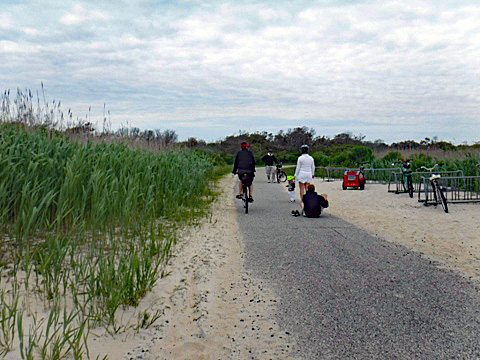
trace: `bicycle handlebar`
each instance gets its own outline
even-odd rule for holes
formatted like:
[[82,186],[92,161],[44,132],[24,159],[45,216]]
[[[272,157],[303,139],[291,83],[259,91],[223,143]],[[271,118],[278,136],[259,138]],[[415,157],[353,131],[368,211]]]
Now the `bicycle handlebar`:
[[427,168],[426,166],[421,166],[420,169],[424,169],[430,172],[431,172],[438,166],[440,165],[436,164],[432,167],[431,168]]

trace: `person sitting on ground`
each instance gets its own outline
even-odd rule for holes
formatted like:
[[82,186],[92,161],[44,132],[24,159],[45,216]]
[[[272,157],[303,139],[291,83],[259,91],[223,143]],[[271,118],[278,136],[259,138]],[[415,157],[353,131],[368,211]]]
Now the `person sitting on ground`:
[[315,192],[315,187],[313,184],[309,184],[306,192],[303,198],[303,212],[305,216],[311,218],[315,218],[319,217],[321,213],[323,208],[328,208],[329,205],[326,194],[322,194],[320,195]]

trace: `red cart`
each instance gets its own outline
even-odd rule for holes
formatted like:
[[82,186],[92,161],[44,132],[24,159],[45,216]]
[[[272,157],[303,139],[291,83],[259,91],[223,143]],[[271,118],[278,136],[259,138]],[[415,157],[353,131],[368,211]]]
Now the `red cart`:
[[366,179],[363,171],[359,170],[347,170],[344,174],[343,182],[342,186],[343,190],[345,190],[350,187],[362,190],[365,188]]

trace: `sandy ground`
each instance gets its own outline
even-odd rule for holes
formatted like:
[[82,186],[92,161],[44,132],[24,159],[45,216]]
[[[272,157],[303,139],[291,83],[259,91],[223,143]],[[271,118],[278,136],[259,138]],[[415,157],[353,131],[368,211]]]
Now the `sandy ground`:
[[442,266],[461,273],[462,275],[475,281],[480,281],[480,203],[460,204],[449,203],[449,213],[445,213],[441,207],[425,206],[417,201],[417,193],[412,199],[406,194],[388,193],[387,185],[379,184],[367,184],[365,190],[361,191],[353,189],[342,190],[342,181],[328,182],[314,179],[317,192],[327,193],[330,205],[327,211],[352,223],[372,234],[385,240],[401,244],[410,249],[423,253],[426,257]]
[[[210,220],[192,230],[177,247],[169,268],[170,275],[161,280],[142,304],[143,308],[162,310],[163,314],[152,327],[133,335],[129,333],[112,338],[98,337],[91,346],[93,354],[105,354],[106,348],[110,359],[282,359],[295,357],[296,345],[289,334],[281,331],[273,319],[276,300],[268,286],[253,278],[244,270],[242,241],[239,235],[233,196],[231,190],[236,180],[226,176],[218,186],[224,191],[215,205]],[[356,225],[375,236],[398,243],[422,254],[439,265],[457,272],[475,281],[480,281],[480,204],[451,204],[449,214],[444,213],[441,207],[427,207],[405,194],[388,193],[386,185],[368,183],[365,190],[342,190],[341,182],[325,182],[315,179],[316,191],[328,194],[330,206],[326,211]]]
[[[90,358],[107,356],[111,359],[289,359],[296,357],[297,347],[290,334],[280,330],[274,319],[277,299],[268,286],[246,272],[243,266],[243,247],[236,219],[236,210],[231,190],[237,180],[229,176],[222,179],[218,186],[223,192],[213,207],[211,216],[200,225],[187,230],[185,235],[175,248],[174,255],[167,268],[169,275],[159,280],[153,291],[147,295],[138,308],[128,310],[118,315],[124,324],[138,325],[138,317],[145,313],[159,315],[158,319],[145,330],[123,329],[113,336],[92,329],[89,344]],[[449,214],[444,213],[441,207],[426,207],[404,194],[388,193],[386,185],[367,184],[365,191],[341,189],[341,182],[325,182],[315,179],[316,191],[328,194],[330,206],[326,211],[354,224],[375,236],[397,243],[424,254],[428,259],[476,281],[480,281],[480,204],[451,204]],[[6,358],[16,359],[12,351]]]
[[[243,245],[239,234],[232,190],[236,180],[229,176],[220,181],[219,187],[224,191],[214,206],[212,216],[200,226],[192,228],[177,246],[167,270],[170,274],[158,282],[153,291],[144,300],[136,313],[147,310],[152,314],[159,311],[163,314],[151,327],[136,334],[129,332],[112,337],[106,336],[94,337],[89,345],[92,358],[108,354],[109,359],[283,359],[294,357],[296,346],[290,334],[281,331],[273,319],[276,308],[276,298],[266,286],[246,272],[243,267]],[[135,316],[125,313],[124,318]]]

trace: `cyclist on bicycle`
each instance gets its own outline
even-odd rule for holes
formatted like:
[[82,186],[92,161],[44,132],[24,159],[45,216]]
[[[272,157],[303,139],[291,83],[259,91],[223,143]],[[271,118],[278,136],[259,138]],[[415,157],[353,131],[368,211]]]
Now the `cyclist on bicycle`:
[[263,155],[262,160],[265,164],[266,173],[268,182],[270,183],[270,179],[272,179],[272,182],[275,182],[275,170],[274,163],[277,164],[279,163],[277,159],[273,154],[272,150],[268,148],[268,153],[264,157]]
[[252,152],[248,148],[249,144],[245,142],[241,142],[241,149],[236,155],[234,166],[232,173],[237,174],[240,180],[239,185],[239,192],[236,197],[241,200],[242,196],[243,184],[249,187],[250,193],[249,201],[253,203],[253,179],[255,175],[255,160]]

